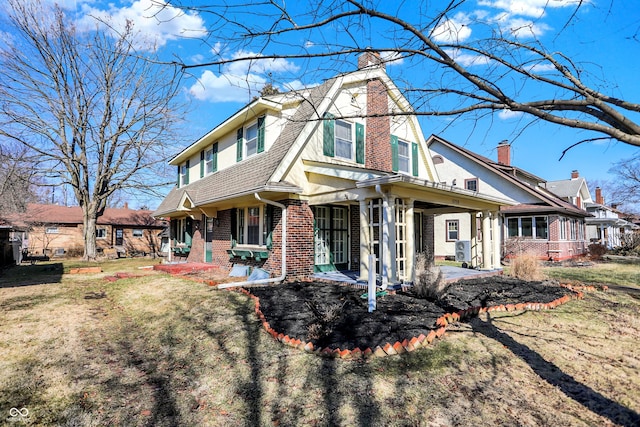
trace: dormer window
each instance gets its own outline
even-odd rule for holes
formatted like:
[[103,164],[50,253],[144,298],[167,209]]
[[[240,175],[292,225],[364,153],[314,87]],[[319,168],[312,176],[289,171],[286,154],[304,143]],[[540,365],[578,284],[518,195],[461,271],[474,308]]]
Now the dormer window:
[[398,139],[398,171],[408,174],[410,173],[410,158],[411,158],[410,154],[409,143]]
[[264,116],[257,118],[257,121],[237,130],[237,161],[241,161],[243,158],[247,158],[264,151],[265,125],[265,117]]
[[335,152],[336,156],[351,160],[353,157],[353,146],[352,127],[351,123],[339,120],[336,120],[335,127]]

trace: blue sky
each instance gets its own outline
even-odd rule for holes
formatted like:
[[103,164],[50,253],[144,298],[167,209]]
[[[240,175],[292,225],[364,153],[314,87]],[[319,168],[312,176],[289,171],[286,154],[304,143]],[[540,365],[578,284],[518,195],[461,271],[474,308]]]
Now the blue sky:
[[[637,83],[637,72],[640,68],[640,3],[635,0],[587,0],[569,25],[565,25],[575,8],[576,0],[470,0],[436,32],[446,39],[449,30],[455,30],[457,36],[471,39],[482,36],[482,28],[473,25],[474,19],[480,17],[504,28],[523,28],[548,46],[567,54],[591,73],[588,81],[601,85],[600,90],[631,101],[640,101],[640,89]],[[591,182],[601,182],[614,178],[608,171],[615,161],[637,155],[639,149],[617,142],[586,143],[573,148],[559,161],[563,150],[582,139],[598,136],[591,133],[540,122],[528,126],[529,117],[500,112],[478,121],[468,118],[457,119],[452,123],[451,118],[420,118],[425,137],[434,133],[487,157],[496,159],[495,147],[502,139],[512,142],[512,164],[550,181],[569,178],[574,169]],[[356,55],[346,61],[292,59],[258,62],[251,65],[240,62],[222,66],[193,68],[184,83],[183,96],[191,102],[185,144],[194,141],[248,102],[266,82],[272,82],[282,90],[297,89],[306,85],[314,85],[335,74],[355,70]],[[116,24],[131,18],[142,36],[155,43],[168,60],[179,58],[189,64],[205,62],[218,55],[228,59],[261,51],[258,45],[232,45],[225,42],[226,30],[210,19],[212,15],[195,12],[183,13],[167,4],[158,9],[158,0],[113,1],[87,0],[57,0],[59,4],[76,16],[80,24],[91,22],[91,16],[110,16]],[[335,32],[314,33],[305,38],[295,34],[267,53],[284,53],[306,51],[317,53],[328,43],[341,44],[346,36],[337,28]],[[387,72],[400,86],[410,85],[418,70],[408,61],[399,60],[388,65]],[[432,8],[440,2],[412,1],[401,2],[401,8],[384,2],[389,11],[413,22],[427,4]],[[359,46],[384,45],[384,35],[374,34],[355,41]],[[229,8],[228,13],[247,19],[259,19],[257,14],[243,15],[248,10]],[[198,5],[215,3],[201,0],[192,0],[189,4]],[[219,28],[205,38],[207,28]],[[180,151],[185,145],[178,145],[174,152]]]

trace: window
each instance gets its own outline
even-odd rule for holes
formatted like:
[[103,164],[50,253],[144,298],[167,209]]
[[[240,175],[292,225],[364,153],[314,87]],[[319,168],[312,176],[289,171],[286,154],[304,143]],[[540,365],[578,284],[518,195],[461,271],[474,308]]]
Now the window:
[[459,239],[459,221],[457,220],[447,220],[446,223],[447,236],[446,237],[447,241],[455,241]]
[[570,222],[570,240],[576,240],[577,221],[574,219],[573,218]]
[[567,225],[566,227],[567,218],[563,217],[559,217],[559,234],[560,240],[566,240],[566,233]]
[[478,182],[477,178],[474,178],[470,179],[465,179],[465,189],[470,190],[476,192],[478,191]]
[[398,139],[398,171],[408,174],[410,173],[410,158],[409,143]]
[[264,116],[257,118],[257,121],[244,128],[239,128],[237,131],[237,151],[236,153],[238,162],[242,160],[244,156],[249,157],[264,151],[265,133],[265,117]]
[[323,123],[322,149],[325,156],[332,157],[338,157],[353,161],[359,164],[365,164],[364,129],[364,125],[360,123],[351,123],[344,121],[335,119],[331,113],[325,113]]
[[47,227],[45,231],[46,234],[58,234],[59,232],[59,231],[58,227]]
[[335,125],[335,154],[336,156],[351,160],[353,157],[353,149],[352,126],[350,123],[338,120],[336,120]]
[[272,211],[264,206],[251,206],[253,207],[241,208],[236,209],[235,222],[234,230],[236,243],[240,245],[250,245],[263,246],[268,244],[269,235],[272,230]]
[[207,175],[212,173],[217,170],[217,163],[218,143],[215,143],[212,148],[206,151],[204,159],[205,163],[205,172]]
[[105,239],[107,236],[107,232],[106,228],[97,228],[96,231],[96,238],[101,239]]
[[418,144],[400,140],[396,135],[391,135],[390,141],[391,139],[392,171],[418,176]]
[[545,240],[548,239],[548,220],[546,216],[538,216],[534,217],[515,217],[507,218],[507,236],[510,238],[522,237],[532,239],[541,239]]
[[139,238],[143,237],[143,230],[141,229],[133,229],[132,232],[133,237],[135,237]]
[[257,137],[258,127],[257,123],[256,123],[246,128],[245,140],[246,150],[246,157],[249,157],[257,153]]
[[189,183],[189,162],[188,160],[185,164],[181,165],[180,170],[180,186],[188,185]]

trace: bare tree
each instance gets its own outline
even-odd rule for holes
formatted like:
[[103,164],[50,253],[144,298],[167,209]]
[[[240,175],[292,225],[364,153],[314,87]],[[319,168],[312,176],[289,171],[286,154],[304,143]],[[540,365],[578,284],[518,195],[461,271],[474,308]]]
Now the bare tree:
[[0,216],[11,213],[24,212],[28,203],[38,201],[38,193],[36,187],[37,178],[31,166],[33,159],[29,157],[26,148],[5,141],[0,142]]
[[618,205],[624,205],[626,209],[630,209],[637,212],[640,207],[640,155],[630,158],[621,160],[612,166],[609,172],[613,174],[615,178],[610,185],[611,189],[611,193],[609,197],[610,201]]
[[[534,119],[594,132],[595,138],[586,138],[572,145],[599,139],[612,139],[640,147],[640,126],[637,115],[640,110],[640,104],[614,96],[605,89],[599,87],[601,82],[587,71],[586,66],[573,61],[569,56],[546,47],[536,38],[535,21],[525,22],[505,30],[493,20],[466,16],[474,22],[459,21],[457,14],[466,0],[454,0],[443,2],[374,2],[363,0],[288,2],[273,0],[250,0],[241,3],[225,2],[219,6],[210,5],[194,8],[213,19],[210,40],[245,54],[225,56],[225,50],[217,47],[211,60],[195,64],[183,64],[185,69],[206,66],[220,66],[236,62],[302,58],[309,64],[316,59],[325,59],[325,68],[341,69],[340,65],[326,65],[329,60],[348,61],[358,52],[376,51],[389,61],[405,60],[412,74],[410,82],[402,90],[415,108],[418,115],[455,116],[471,113],[482,115],[505,110],[528,114]],[[590,6],[592,2],[576,0],[568,25],[575,19],[580,8]],[[479,29],[480,37],[468,38],[470,24]],[[315,61],[313,67],[305,67],[304,74],[323,69]]]
[[91,28],[77,28],[58,6],[50,8],[42,2],[9,0],[9,27],[5,29],[3,42],[0,46],[0,136],[18,142],[37,154],[39,160],[31,165],[47,182],[72,188],[79,205],[83,209],[84,259],[94,259],[96,255],[96,220],[104,211],[110,196],[117,191],[153,192],[168,181],[163,172],[166,156],[164,151],[168,144],[177,140],[175,130],[181,116],[177,98],[179,92],[181,71],[176,67],[156,65],[154,53],[139,52],[134,24],[129,22],[123,31],[117,32],[102,23]]

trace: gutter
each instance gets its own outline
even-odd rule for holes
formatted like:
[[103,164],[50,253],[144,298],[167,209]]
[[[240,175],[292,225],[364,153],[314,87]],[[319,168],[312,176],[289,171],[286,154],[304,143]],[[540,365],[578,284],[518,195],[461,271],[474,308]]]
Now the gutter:
[[261,285],[283,281],[286,276],[286,256],[287,216],[287,209],[285,205],[271,200],[261,198],[258,192],[255,192],[254,195],[256,199],[262,202],[278,207],[282,210],[282,244],[281,255],[282,259],[281,274],[279,277],[264,279],[249,281],[225,283],[217,286],[218,289],[224,289],[238,287],[242,287],[250,285]]

